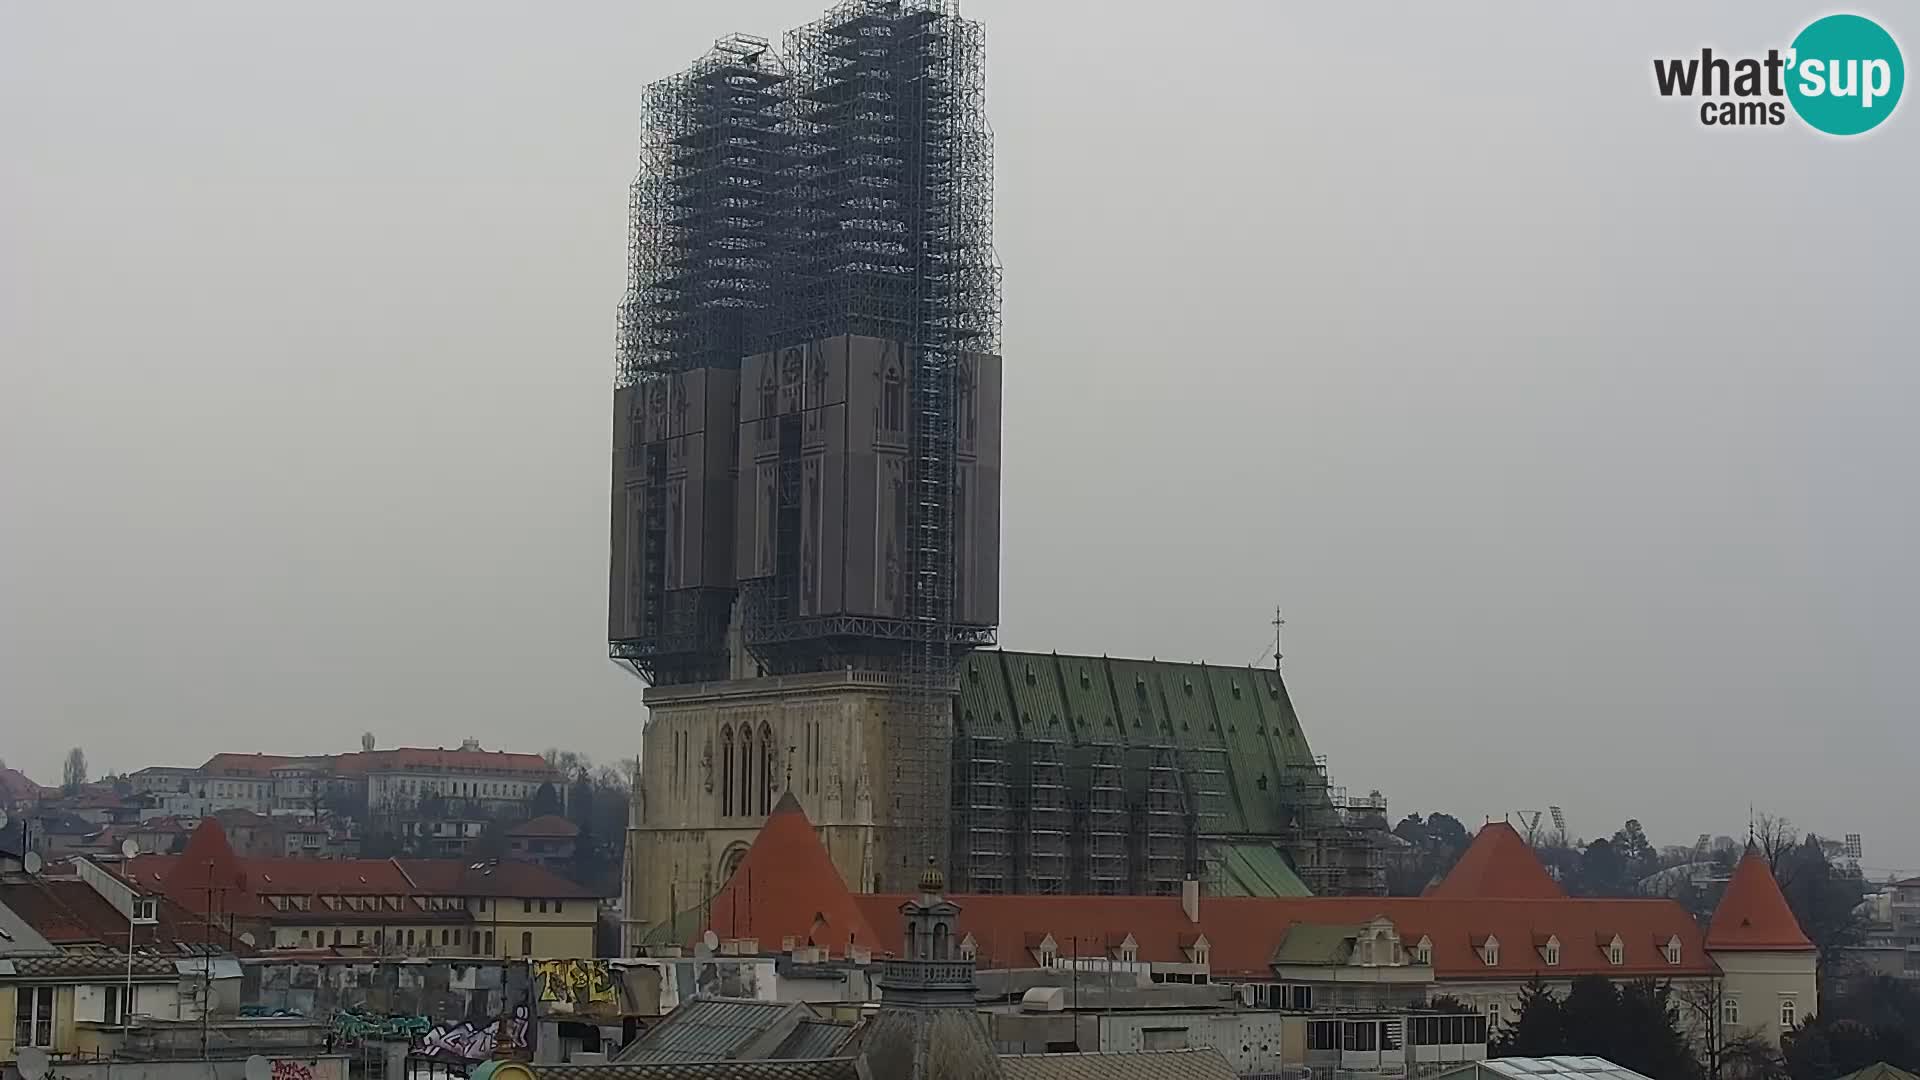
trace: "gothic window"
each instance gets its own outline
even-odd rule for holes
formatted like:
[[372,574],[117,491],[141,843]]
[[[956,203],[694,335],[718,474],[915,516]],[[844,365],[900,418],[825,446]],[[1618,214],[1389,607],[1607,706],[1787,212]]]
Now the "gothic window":
[[767,724],[763,723],[760,730],[760,739],[763,757],[760,780],[758,813],[763,816],[769,814],[771,809],[771,794],[776,763],[775,758],[776,750],[770,728]]
[[898,369],[889,366],[883,378],[883,426],[886,431],[896,433],[902,430],[904,417],[902,380]]
[[722,816],[731,815],[733,807],[733,784],[734,770],[733,747],[733,731],[730,725],[724,726],[721,733],[721,748],[722,768],[721,797]]
[[751,728],[743,725],[741,732],[740,772],[739,781],[740,795],[740,815],[751,816],[753,811],[752,789],[753,761],[753,737]]

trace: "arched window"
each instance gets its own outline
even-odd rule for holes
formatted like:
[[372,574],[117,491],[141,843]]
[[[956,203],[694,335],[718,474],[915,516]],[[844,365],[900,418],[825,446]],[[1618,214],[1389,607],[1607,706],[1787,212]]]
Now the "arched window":
[[741,732],[740,767],[739,772],[740,804],[740,815],[750,817],[753,811],[752,804],[753,737],[751,728],[743,725]]
[[733,807],[733,781],[734,771],[733,748],[733,731],[730,725],[724,726],[721,733],[721,759],[722,763],[721,796],[722,816],[732,815]]
[[950,959],[948,947],[948,930],[944,923],[935,923],[932,934],[932,954],[929,959],[943,961]]
[[761,765],[758,813],[763,816],[768,815],[771,809],[771,792],[776,763],[775,757],[776,751],[770,727],[763,722],[760,732],[760,738],[763,759]]

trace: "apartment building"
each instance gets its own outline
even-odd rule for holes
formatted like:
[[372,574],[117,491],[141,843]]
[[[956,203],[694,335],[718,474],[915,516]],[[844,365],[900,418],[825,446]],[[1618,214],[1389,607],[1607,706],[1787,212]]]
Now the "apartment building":
[[217,818],[202,821],[181,855],[137,855],[124,871],[137,888],[159,891],[190,911],[230,924],[265,949],[324,949],[375,955],[583,958],[594,956],[593,931],[598,919],[598,896],[540,867],[519,862],[430,859],[321,859],[237,855]]

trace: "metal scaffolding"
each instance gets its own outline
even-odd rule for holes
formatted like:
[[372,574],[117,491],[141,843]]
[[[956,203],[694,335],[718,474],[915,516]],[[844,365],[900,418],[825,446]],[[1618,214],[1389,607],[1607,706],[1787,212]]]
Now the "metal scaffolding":
[[1282,834],[1282,843],[1296,854],[1295,868],[1302,881],[1317,895],[1386,895],[1384,850],[1377,841],[1387,830],[1385,799],[1377,792],[1351,799],[1346,788],[1330,783],[1325,755],[1315,755],[1313,766],[1289,768],[1282,776],[1281,794],[1285,805],[1291,808],[1291,821]]
[[[984,106],[984,36],[980,24],[959,17],[957,0],[848,0],[786,36],[778,52],[763,38],[732,34],[685,72],[652,84],[646,92],[641,165],[631,194],[630,282],[619,319],[615,386],[649,394],[653,381],[703,369],[740,369],[744,358],[849,335],[884,340],[905,358],[906,456],[900,543],[904,604],[895,617],[800,610],[801,432],[799,416],[779,416],[772,566],[739,582],[741,637],[767,671],[821,670],[851,663],[905,675],[894,781],[902,837],[925,858],[948,862],[955,656],[993,640],[992,626],[962,625],[956,617],[956,511],[962,371],[973,358],[998,354],[1001,274],[992,247],[993,153]],[[648,459],[636,562],[626,586],[641,625],[611,651],[655,682],[715,676],[735,590],[665,589],[668,525],[658,517],[668,482]]]
[[[955,619],[955,502],[959,371],[964,355],[998,352],[999,272],[991,247],[992,149],[984,111],[984,38],[980,24],[961,19],[952,0],[851,0],[786,36],[789,168],[773,345],[794,345],[848,333],[899,343],[907,360],[908,440],[905,555],[907,632],[904,650],[892,653],[911,682],[896,740],[903,829],[918,853],[946,868],[955,836],[949,831],[954,657],[979,641],[978,628],[962,628]],[[779,635],[779,604],[749,607],[748,643]]]
[[640,166],[630,192],[629,283],[617,320],[615,387],[632,386],[664,375],[710,367],[736,370],[743,356],[759,348],[767,332],[788,153],[786,74],[764,38],[735,33],[717,41],[710,52],[684,71],[649,85],[644,93]]
[[[662,414],[684,402],[685,389],[673,379],[702,369],[737,370],[743,355],[765,338],[774,273],[781,179],[786,169],[787,134],[783,131],[785,76],[764,38],[730,34],[685,71],[649,85],[643,96],[640,165],[630,189],[629,286],[618,310],[614,383],[639,406]],[[628,633],[610,642],[610,656],[630,663],[653,684],[723,678],[727,661],[725,639],[735,592],[723,582],[669,589],[669,505],[677,505],[667,440],[658,436],[643,445],[636,431],[621,462],[643,509],[631,526],[636,557],[624,580],[627,606],[638,615]]]

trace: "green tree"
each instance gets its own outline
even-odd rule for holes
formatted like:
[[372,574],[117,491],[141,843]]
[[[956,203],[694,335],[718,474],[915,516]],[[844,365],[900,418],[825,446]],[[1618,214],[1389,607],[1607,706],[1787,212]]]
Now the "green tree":
[[561,799],[558,790],[552,780],[542,783],[536,790],[531,802],[530,813],[533,817],[561,814]]
[[1681,1027],[1670,984],[1643,978],[1618,987],[1617,1010],[1611,1032],[1610,1053],[1604,1056],[1630,1069],[1661,1080],[1681,1080],[1698,1076],[1699,1069],[1692,1055],[1688,1039]]
[[1818,950],[1823,977],[1836,973],[1846,958],[1845,950],[1864,941],[1865,925],[1857,909],[1865,894],[1865,884],[1858,871],[1834,867],[1818,837],[1811,834],[1782,850],[1774,864],[1774,872],[1781,889],[1800,926]]
[[1562,1003],[1537,976],[1522,987],[1514,1020],[1496,1034],[1492,1048],[1494,1056],[1514,1056],[1539,1057],[1567,1053],[1566,1021]]
[[62,786],[64,793],[72,795],[88,781],[88,763],[86,754],[82,748],[75,746],[69,750],[63,764]]

